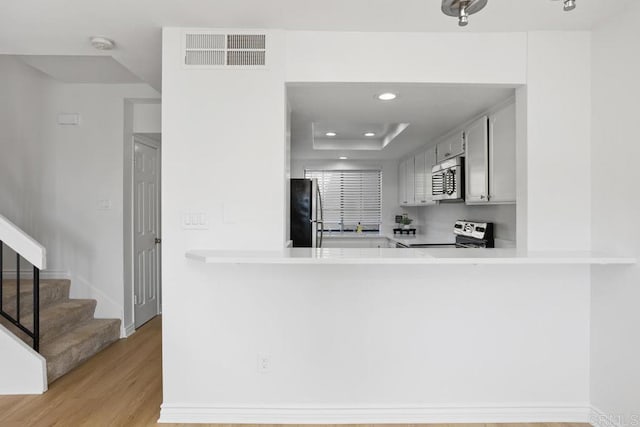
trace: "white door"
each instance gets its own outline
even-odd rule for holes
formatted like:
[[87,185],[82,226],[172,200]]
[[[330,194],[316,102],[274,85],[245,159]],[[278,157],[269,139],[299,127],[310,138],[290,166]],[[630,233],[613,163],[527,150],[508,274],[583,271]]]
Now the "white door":
[[159,313],[160,269],[160,233],[159,229],[160,209],[159,197],[160,193],[160,147],[155,141],[136,137],[134,143],[134,311],[136,328],[145,323]]

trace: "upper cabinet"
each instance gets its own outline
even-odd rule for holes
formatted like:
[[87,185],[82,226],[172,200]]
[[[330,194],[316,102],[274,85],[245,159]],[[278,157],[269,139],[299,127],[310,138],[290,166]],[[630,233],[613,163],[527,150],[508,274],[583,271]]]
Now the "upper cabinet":
[[467,204],[502,204],[515,203],[516,199],[515,138],[515,104],[511,103],[501,109],[472,123],[465,131],[466,152],[465,167],[465,199]]
[[511,102],[499,109],[474,121],[462,130],[454,133],[435,146],[400,162],[399,167],[399,201],[401,206],[423,206],[435,204],[432,195],[432,166],[454,157],[464,156],[465,174],[464,182],[465,202],[469,204],[512,204],[516,202],[516,111],[515,102]]
[[399,201],[401,205],[410,206],[415,205],[415,160],[413,156],[400,162],[399,169]]
[[493,203],[516,203],[516,111],[515,102],[489,116],[489,187],[490,201]]
[[465,201],[469,204],[487,202],[489,198],[488,173],[488,116],[484,116],[471,124],[464,132],[466,143],[465,176]]
[[437,163],[440,163],[445,160],[451,158],[461,155],[465,154],[465,145],[464,136],[463,132],[457,132],[445,140],[438,144],[436,148],[437,154]]
[[431,205],[435,203],[432,198],[432,191],[431,172],[433,167],[436,163],[436,149],[433,147],[414,156],[400,162],[399,167],[399,201],[402,206],[424,206]]
[[432,169],[436,162],[436,148],[432,147],[414,157],[415,169],[415,204],[418,206],[423,206],[435,204],[432,194]]
[[398,168],[398,189],[399,205],[405,205],[409,202],[406,197],[406,186],[407,162],[403,160],[404,161],[400,161]]

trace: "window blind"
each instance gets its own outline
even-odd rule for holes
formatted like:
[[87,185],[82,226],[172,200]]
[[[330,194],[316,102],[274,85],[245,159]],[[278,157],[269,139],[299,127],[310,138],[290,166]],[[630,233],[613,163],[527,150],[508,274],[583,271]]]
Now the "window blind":
[[359,222],[365,230],[379,230],[381,219],[381,196],[382,172],[378,170],[305,170],[305,179],[317,179],[323,205],[324,230],[354,230]]

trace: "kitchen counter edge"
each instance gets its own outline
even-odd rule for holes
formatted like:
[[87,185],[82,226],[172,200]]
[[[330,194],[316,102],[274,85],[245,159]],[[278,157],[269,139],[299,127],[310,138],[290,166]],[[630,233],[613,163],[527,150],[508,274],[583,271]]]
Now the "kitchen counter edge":
[[514,249],[405,249],[401,250],[384,248],[358,248],[336,249],[291,248],[282,250],[190,250],[186,252],[186,258],[195,261],[212,264],[293,264],[356,265],[372,264],[379,265],[484,265],[632,265],[637,263],[637,259],[632,257],[613,256],[596,252],[582,251],[525,251]]

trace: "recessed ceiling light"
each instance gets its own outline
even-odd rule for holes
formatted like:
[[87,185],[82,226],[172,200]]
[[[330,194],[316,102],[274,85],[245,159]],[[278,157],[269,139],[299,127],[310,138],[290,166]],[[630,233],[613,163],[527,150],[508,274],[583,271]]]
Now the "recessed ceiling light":
[[386,92],[377,95],[377,99],[383,101],[389,101],[393,100],[397,98],[397,94],[390,92]]
[[333,137],[337,136],[337,133],[335,132],[327,132],[325,135],[328,137]]
[[373,132],[367,132],[363,134],[365,135],[363,136],[368,137],[374,137],[376,134]]
[[341,160],[347,160],[348,158],[349,157],[341,156],[338,158]]
[[92,37],[90,40],[93,47],[99,50],[111,50],[115,47],[115,43],[114,41],[104,37]]

